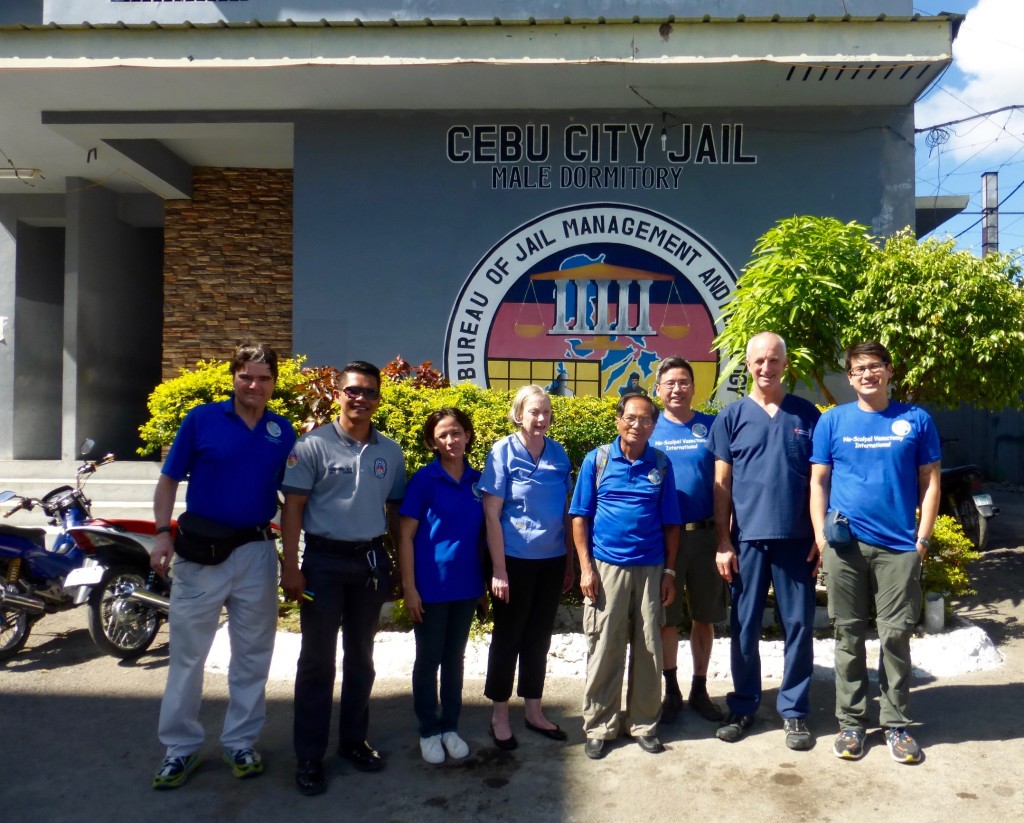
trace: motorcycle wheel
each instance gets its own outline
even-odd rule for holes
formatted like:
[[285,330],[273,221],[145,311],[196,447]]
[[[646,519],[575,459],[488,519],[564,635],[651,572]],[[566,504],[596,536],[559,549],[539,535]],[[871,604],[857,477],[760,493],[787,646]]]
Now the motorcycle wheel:
[[29,635],[32,622],[26,612],[20,610],[0,609],[0,660],[6,660],[17,654],[25,645]]
[[984,549],[988,539],[988,519],[981,515],[972,497],[968,496],[957,501],[955,508],[955,517],[961,525],[966,536],[978,550]]
[[145,578],[131,567],[115,567],[105,573],[99,585],[92,590],[89,600],[88,625],[90,635],[100,650],[107,654],[123,659],[134,659],[141,655],[150,647],[160,627],[161,617],[157,612],[141,604],[129,600],[128,596],[134,589],[145,587]]

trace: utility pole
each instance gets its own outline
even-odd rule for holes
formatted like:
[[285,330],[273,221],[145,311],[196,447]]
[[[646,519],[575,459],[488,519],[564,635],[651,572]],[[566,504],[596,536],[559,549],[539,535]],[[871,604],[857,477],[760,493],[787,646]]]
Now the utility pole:
[[982,174],[982,256],[999,253],[998,177],[998,172],[990,172]]

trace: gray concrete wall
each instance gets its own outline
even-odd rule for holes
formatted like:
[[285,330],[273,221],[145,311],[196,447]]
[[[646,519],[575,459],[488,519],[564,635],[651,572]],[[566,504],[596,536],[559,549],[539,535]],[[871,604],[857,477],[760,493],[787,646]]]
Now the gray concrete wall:
[[[31,327],[22,329],[16,316],[16,305],[19,291],[18,236],[20,228],[25,225],[58,227],[64,224],[63,197],[59,195],[0,195],[0,318],[6,318],[3,328],[3,339],[0,343],[0,459],[13,457],[15,450],[15,401],[16,369],[20,356],[17,340],[25,338],[22,332],[28,332],[31,341]],[[26,270],[23,275],[32,277],[32,270]]]
[[65,341],[63,458],[75,459],[78,444],[86,437],[94,438],[100,451],[113,451],[124,457],[132,456],[138,444],[137,428],[146,418],[145,401],[150,390],[159,382],[162,320],[162,237],[159,229],[136,229],[118,219],[118,197],[113,191],[70,179],[67,200],[68,223],[65,268]]
[[[846,111],[704,111],[676,113],[680,120],[718,130],[722,124],[744,124],[744,151],[756,157],[756,163],[682,163],[678,188],[561,188],[559,176],[565,167],[672,166],[658,144],[661,116],[634,112],[494,113],[483,118],[459,112],[418,115],[366,113],[312,116],[297,121],[295,135],[294,349],[317,363],[340,363],[357,356],[384,362],[399,353],[411,361],[441,360],[446,324],[459,291],[476,264],[495,243],[522,224],[552,209],[594,202],[623,203],[657,211],[681,223],[713,245],[737,273],[748,262],[755,239],[780,219],[797,214],[815,214],[865,222],[882,236],[913,223],[913,145],[910,107]],[[548,163],[513,163],[536,179],[542,165],[550,166],[549,188],[494,189],[492,176],[501,163],[449,161],[445,144],[451,126],[481,124],[550,125],[552,146]],[[635,150],[624,144],[619,160],[611,163],[606,142],[599,159],[574,165],[561,159],[561,135],[568,124],[652,124],[653,132],[644,164],[635,162]],[[672,127],[668,148],[681,147],[680,128]]]
[[64,292],[64,229],[60,227],[37,227],[22,223],[18,226],[15,345],[18,355],[15,365],[14,404],[14,439],[12,456],[17,459],[55,459],[60,458]]
[[[908,16],[912,13],[912,0],[734,0],[533,0],[406,0],[396,3],[377,0],[354,0],[344,3],[333,0],[245,0],[241,2],[112,2],[108,0],[45,0],[43,15],[46,22],[71,23],[92,22],[200,22],[266,20],[316,21],[323,19],[338,21],[358,19],[372,21],[395,19],[401,21],[474,19],[561,19],[565,17],[588,19],[603,17],[611,19],[686,17],[735,17],[740,14],[755,17],[819,15],[838,18],[847,13],[858,16],[882,14]],[[39,15],[30,7],[24,12],[30,17]]]

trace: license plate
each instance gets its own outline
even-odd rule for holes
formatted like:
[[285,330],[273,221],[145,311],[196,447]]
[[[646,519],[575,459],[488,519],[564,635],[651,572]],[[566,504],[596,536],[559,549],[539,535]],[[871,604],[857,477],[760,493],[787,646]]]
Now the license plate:
[[105,570],[103,566],[97,565],[83,567],[72,570],[65,579],[63,588],[67,589],[82,586],[94,586],[101,582]]
[[979,507],[991,507],[993,504],[993,500],[990,494],[977,494],[973,496],[975,504]]

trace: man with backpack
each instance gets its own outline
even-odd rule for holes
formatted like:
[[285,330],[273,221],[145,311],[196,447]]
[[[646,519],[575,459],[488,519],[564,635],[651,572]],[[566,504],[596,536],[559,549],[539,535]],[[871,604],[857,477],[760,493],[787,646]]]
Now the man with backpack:
[[597,760],[607,755],[607,742],[618,738],[623,723],[620,704],[626,646],[630,646],[630,686],[626,711],[630,733],[645,752],[658,753],[665,749],[656,735],[661,706],[662,643],[660,631],[664,621],[664,609],[675,597],[674,565],[679,543],[681,519],[672,468],[666,455],[648,445],[659,411],[647,395],[627,394],[620,399],[616,413],[618,439],[587,454],[581,467],[570,510],[581,569],[581,589],[586,598],[582,621],[588,641],[588,659],[583,712],[586,756]]

